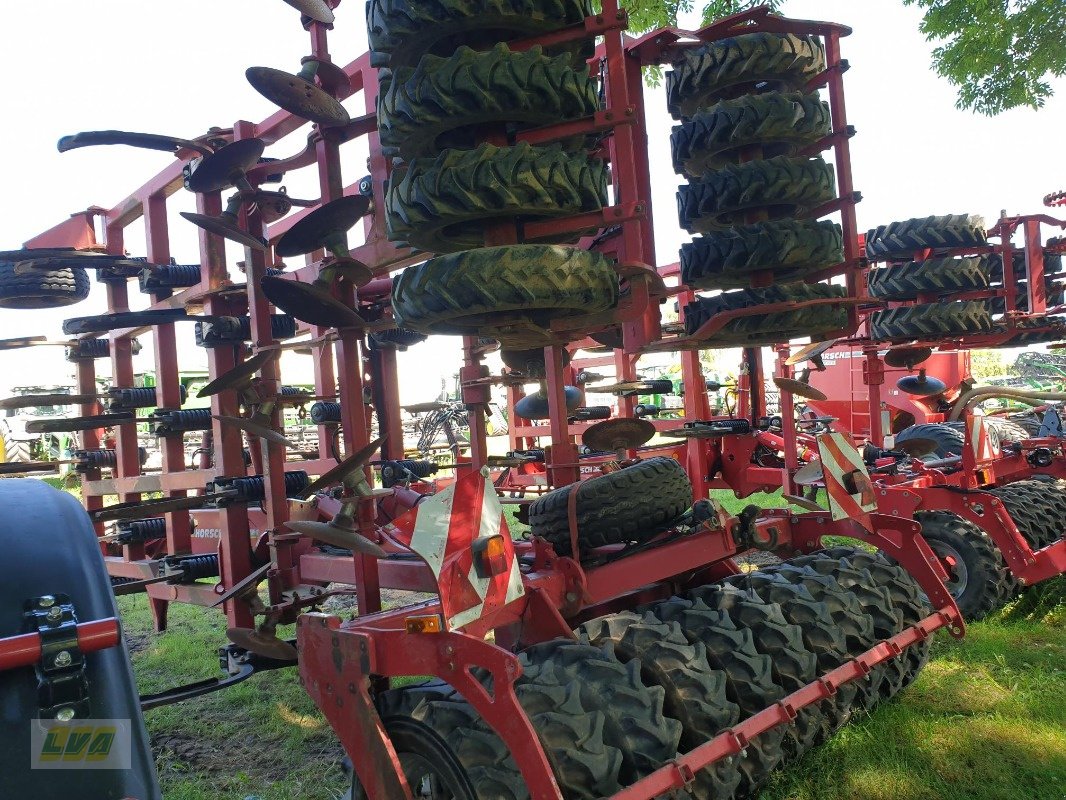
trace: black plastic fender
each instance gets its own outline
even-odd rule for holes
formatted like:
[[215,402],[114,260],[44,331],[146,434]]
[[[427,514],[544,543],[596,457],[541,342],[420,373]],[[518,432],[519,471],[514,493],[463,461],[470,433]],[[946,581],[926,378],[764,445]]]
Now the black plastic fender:
[[[54,593],[69,595],[79,623],[119,616],[93,527],[86,512],[74,497],[36,479],[0,479],[0,554],[0,638],[24,633],[23,611],[25,601]],[[126,645],[124,641],[118,646],[86,654],[86,674],[90,698],[90,718],[130,720],[132,735],[131,770],[100,769],[31,769],[30,723],[38,716],[37,678],[32,666],[0,672],[0,796],[41,800],[123,800],[162,800]]]

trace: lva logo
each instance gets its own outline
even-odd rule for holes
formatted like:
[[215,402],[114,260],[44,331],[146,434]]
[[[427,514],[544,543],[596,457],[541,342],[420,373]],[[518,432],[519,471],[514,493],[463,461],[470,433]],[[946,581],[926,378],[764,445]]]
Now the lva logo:
[[35,769],[129,769],[131,765],[131,728],[129,720],[88,720],[56,721],[36,720],[31,723],[31,766]]

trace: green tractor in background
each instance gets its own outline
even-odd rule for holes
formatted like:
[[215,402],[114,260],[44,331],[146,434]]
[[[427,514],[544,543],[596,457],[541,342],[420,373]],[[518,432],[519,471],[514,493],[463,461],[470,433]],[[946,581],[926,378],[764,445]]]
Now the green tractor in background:
[[[2,447],[2,463],[15,462],[50,461],[66,459],[77,443],[72,433],[31,433],[26,430],[28,422],[39,420],[71,417],[77,415],[74,405],[49,404],[17,409],[6,409],[0,419],[0,443]],[[12,396],[51,394],[72,395],[75,387],[56,385],[13,387]]]

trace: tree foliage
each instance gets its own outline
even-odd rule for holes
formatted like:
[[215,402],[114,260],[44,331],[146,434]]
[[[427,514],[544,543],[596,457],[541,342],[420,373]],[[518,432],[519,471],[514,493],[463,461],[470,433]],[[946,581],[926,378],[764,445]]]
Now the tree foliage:
[[[958,88],[957,107],[988,115],[994,115],[1015,107],[1041,108],[1052,93],[1050,78],[1066,75],[1066,0],[903,0],[904,5],[916,5],[925,12],[920,29],[928,40],[937,44],[933,54],[933,65],[937,72]],[[694,0],[634,0],[624,5],[629,10],[631,29],[641,32],[664,26],[675,26],[679,14],[695,11]],[[700,10],[704,23],[763,4],[755,0],[706,0]],[[768,0],[767,4],[777,11],[786,0]],[[650,76],[654,83],[657,72],[652,70]]]
[[938,73],[960,88],[957,106],[988,115],[994,115],[1011,108],[1026,106],[1039,109],[1052,94],[1049,78],[1066,75],[1066,2],[1062,0],[904,0],[905,4],[920,6],[925,12],[920,28],[929,41],[940,42],[933,53],[934,65]]

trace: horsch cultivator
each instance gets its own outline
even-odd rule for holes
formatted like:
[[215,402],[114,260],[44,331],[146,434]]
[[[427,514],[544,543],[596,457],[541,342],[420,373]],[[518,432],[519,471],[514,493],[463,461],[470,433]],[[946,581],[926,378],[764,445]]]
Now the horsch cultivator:
[[[115,143],[170,152],[176,160],[111,209],[91,208],[0,257],[3,286],[26,300],[9,306],[57,305],[84,295],[88,269],[105,285],[108,313],[65,321],[67,355],[77,362],[81,412],[65,429],[81,431],[83,505],[33,480],[4,480],[0,494],[25,512],[5,538],[0,693],[28,719],[140,718],[140,711],[232,685],[259,670],[294,666],[354,764],[353,797],[473,800],[754,796],[769,774],[911,682],[928,657],[929,637],[942,627],[961,637],[964,625],[942,568],[910,514],[885,512],[883,490],[845,434],[796,429],[787,341],[852,336],[864,298],[845,116],[841,25],[784,19],[759,8],[690,32],[666,28],[632,39],[616,0],[485,4],[372,0],[367,9],[371,51],[340,68],[326,46],[338,0],[292,0],[312,45],[298,74],[254,66],[247,80],[282,109],[259,124],[241,121],[193,139],[118,131],[83,132],[60,140],[60,150]],[[229,626],[223,678],[136,698],[111,594],[146,593],[160,630],[172,601],[223,607]],[[450,467],[404,459],[397,352],[429,334],[463,337],[462,399],[469,413],[470,454]],[[655,269],[641,68],[665,64],[678,172],[680,223],[697,237],[674,268]],[[131,771],[27,771],[28,745],[13,735],[1,759],[19,796],[55,797],[98,784],[101,797],[158,797],[143,727],[136,725]],[[108,357],[115,389],[132,386],[134,336],[151,337],[156,361],[155,413],[164,471],[142,475],[133,413],[102,413],[94,360]],[[829,510],[747,509],[734,518],[708,499],[709,487],[731,487],[739,496],[792,483],[801,458],[819,460]],[[679,352],[685,387],[682,421],[638,413],[638,356]],[[526,446],[501,459],[487,453],[485,413],[493,385],[540,384],[515,435]],[[746,347],[735,415],[713,418],[697,354],[702,348]],[[608,346],[618,404],[605,415],[567,392],[589,347]],[[207,353],[210,409],[182,409],[176,353],[190,322]],[[183,188],[196,194],[197,212],[181,215],[201,230],[198,266],[171,264],[168,199]],[[318,431],[318,452],[298,455],[282,431],[283,408],[307,402]],[[279,353],[309,348],[316,372],[313,394],[282,386]],[[779,346],[780,422],[767,421],[761,346]],[[313,166],[322,197],[304,201],[265,187]],[[369,176],[345,181],[339,149],[357,139],[369,144]],[[318,610],[333,593],[355,593],[360,614],[347,622]],[[541,495],[513,497],[531,533],[513,538],[501,501],[535,486]],[[124,253],[122,230],[143,218],[148,252],[139,259]],[[310,121],[307,145],[284,159],[263,154]],[[429,593],[431,598],[382,610],[381,587]],[[779,555],[776,566],[743,573],[733,559],[752,551]],[[244,281],[226,270],[224,238],[244,245]],[[200,465],[187,469],[183,437],[203,432]],[[849,536],[871,547],[821,549],[824,535]],[[150,306],[130,312],[129,284],[136,279]],[[507,368],[496,376],[481,361],[498,345]],[[662,449],[642,449],[657,430],[675,442]],[[362,94],[363,116],[352,117],[341,101]],[[350,247],[347,233],[362,221],[364,243]],[[412,675],[429,681],[395,688],[391,680]],[[295,643],[278,635],[295,622]]]

